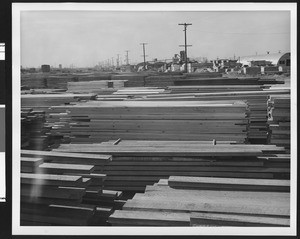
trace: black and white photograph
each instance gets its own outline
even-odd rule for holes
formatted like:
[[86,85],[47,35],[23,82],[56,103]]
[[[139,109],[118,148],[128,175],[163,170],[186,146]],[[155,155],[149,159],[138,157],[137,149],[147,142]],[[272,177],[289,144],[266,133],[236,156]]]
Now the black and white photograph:
[[57,3],[12,3],[12,133],[12,167],[13,171],[12,198],[12,234],[54,235],[80,235],[262,235],[279,236],[296,234],[297,132],[297,72],[296,29],[297,7],[294,3]]
[[6,200],[6,184],[5,161],[5,43],[0,43],[0,202],[5,202]]

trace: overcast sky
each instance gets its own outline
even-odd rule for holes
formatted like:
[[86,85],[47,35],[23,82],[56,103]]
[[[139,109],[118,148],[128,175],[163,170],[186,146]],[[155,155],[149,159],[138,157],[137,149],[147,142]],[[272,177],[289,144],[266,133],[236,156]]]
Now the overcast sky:
[[193,46],[188,48],[188,56],[193,57],[205,57],[209,59],[226,58],[259,54],[265,54],[267,50],[273,53],[290,51],[290,13],[286,11],[244,11],[208,12],[146,12],[70,11],[22,11],[21,16],[21,63],[23,67],[37,67],[43,64],[49,64],[53,66],[60,64],[67,68],[72,64],[79,67],[93,66],[113,57],[115,62],[118,53],[124,62],[126,50],[129,50],[129,59],[130,63],[143,61],[142,54],[142,47],[140,43],[147,42],[146,48],[147,60],[158,59],[169,59],[184,49],[178,46],[184,44],[184,37],[183,26],[179,26],[178,23],[193,23],[187,29],[187,42]]

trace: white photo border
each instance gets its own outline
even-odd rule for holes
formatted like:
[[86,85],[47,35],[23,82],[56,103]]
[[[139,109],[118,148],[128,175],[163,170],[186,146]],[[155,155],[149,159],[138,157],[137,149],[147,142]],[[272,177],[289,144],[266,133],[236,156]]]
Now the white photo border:
[[[12,234],[15,235],[187,235],[223,235],[282,236],[291,236],[296,235],[297,229],[296,219],[297,213],[297,109],[297,22],[297,3],[12,3],[12,70],[13,68],[12,83],[12,128],[13,132],[12,139],[12,191],[13,195],[12,200]],[[290,11],[291,21],[291,114],[291,202],[291,222],[290,227],[285,228],[283,227],[218,227],[103,227],[80,227],[70,226],[66,227],[58,226],[39,227],[29,226],[20,226],[20,137],[20,130],[21,126],[20,122],[20,103],[21,99],[20,84],[20,69],[21,63],[20,50],[20,16],[22,11],[39,11],[42,10],[48,10],[59,11],[63,10],[96,11]]]

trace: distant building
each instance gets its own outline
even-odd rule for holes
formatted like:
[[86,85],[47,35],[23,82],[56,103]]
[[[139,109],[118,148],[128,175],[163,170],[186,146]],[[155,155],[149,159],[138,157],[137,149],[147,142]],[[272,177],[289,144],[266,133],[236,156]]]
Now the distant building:
[[244,67],[261,66],[280,66],[284,72],[289,71],[290,71],[290,53],[268,53],[270,54],[248,56],[242,57],[241,57],[239,61]]
[[213,71],[213,63],[211,62],[194,62],[191,64],[192,70],[190,71],[195,72],[202,72]]
[[50,72],[50,65],[42,65],[41,68],[42,72]]
[[62,69],[62,64],[59,64],[59,69]]
[[29,71],[31,73],[35,73],[36,71],[36,69],[34,68],[30,68]]
[[226,59],[218,59],[216,60],[212,60],[211,63],[212,61],[214,71],[219,72],[223,72],[232,71],[230,70],[238,68],[242,65],[236,60]]

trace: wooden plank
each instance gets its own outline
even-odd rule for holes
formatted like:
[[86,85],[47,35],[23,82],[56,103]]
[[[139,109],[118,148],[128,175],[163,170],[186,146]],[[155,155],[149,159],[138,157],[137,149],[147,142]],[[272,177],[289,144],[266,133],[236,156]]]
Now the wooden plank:
[[144,155],[153,156],[218,156],[223,156],[227,155],[234,156],[259,156],[263,154],[263,151],[270,151],[278,153],[284,151],[284,148],[274,146],[258,145],[205,145],[201,148],[193,146],[181,148],[177,147],[159,147],[161,148],[154,147],[138,146],[124,147],[117,145],[101,147],[93,145],[84,144],[76,145],[77,144],[65,145],[61,144],[59,148],[54,150],[61,152],[83,152],[107,154],[111,154],[115,156],[146,156]]
[[173,211],[192,212],[190,211],[199,212],[206,212],[229,213],[243,214],[266,215],[289,216],[290,211],[289,202],[272,205],[267,203],[265,199],[261,200],[259,205],[258,203],[253,204],[249,201],[245,202],[245,200],[241,201],[230,202],[226,201],[221,202],[209,201],[186,201],[188,200],[180,201],[171,201],[173,202],[165,201],[141,200],[136,200],[132,199],[127,201],[125,205],[123,206],[123,210],[143,210],[166,211]]
[[71,199],[81,199],[85,193],[86,192],[85,188],[72,187],[52,186],[42,186],[42,187],[34,185],[35,184],[31,185],[22,184],[21,187],[21,194],[22,196],[35,197],[52,198]]
[[36,167],[43,163],[43,159],[41,158],[24,157],[21,157],[21,166],[30,167]]
[[91,165],[75,164],[71,164],[53,163],[44,163],[38,166],[45,173],[55,173],[53,174],[60,173],[67,173],[65,172],[74,173],[90,173],[94,171],[95,167],[96,166]]
[[68,186],[77,186],[81,184],[82,182],[82,177],[78,176],[68,175],[61,175],[41,174],[37,174],[21,173],[21,183],[24,184],[30,184],[45,185],[49,185]]
[[165,212],[143,211],[138,211],[116,210],[109,218],[108,222],[112,223],[113,226],[116,222],[120,225],[143,226],[189,226],[189,221],[190,213],[174,212]]
[[178,171],[146,171],[148,170],[142,171],[130,171],[132,172],[124,171],[110,171],[105,173],[109,176],[107,177],[114,176],[169,176],[173,175],[178,176],[191,176],[202,177],[200,176],[207,177],[225,177],[246,178],[266,178],[270,179],[274,177],[273,173],[261,173],[233,172],[201,172],[189,171],[183,172],[178,169]]
[[132,165],[126,166],[112,165],[106,165],[104,169],[103,168],[104,172],[117,171],[141,171],[145,170],[156,171],[166,171],[164,172],[173,171],[189,172],[192,171],[197,172],[197,171],[201,172],[205,171],[216,172],[248,172],[261,173],[272,172],[289,173],[291,169],[287,168],[276,168],[254,167],[235,167],[225,166],[227,167],[221,166],[198,166],[194,165],[190,166],[186,166],[180,165],[181,166],[174,165],[176,166],[169,165],[165,166],[161,165],[154,166]]
[[112,160],[111,155],[102,155],[92,154],[74,153],[68,153],[52,151],[47,151],[29,150],[21,150],[21,154],[24,155],[30,155],[40,157],[49,157],[53,158],[53,157],[57,159],[58,158],[63,158],[82,159],[92,159],[106,162]]
[[170,187],[179,188],[183,188],[198,189],[202,188],[224,190],[240,190],[245,191],[243,190],[260,191],[279,191],[290,192],[290,180],[262,179],[246,179],[226,178],[204,177],[191,177],[171,176],[168,181]]
[[198,213],[192,212],[190,216],[190,222],[191,226],[197,225],[200,226],[230,226],[237,227],[235,226],[250,227],[286,227],[290,226],[290,218],[270,217],[271,216],[266,217],[252,216],[247,215],[229,214],[204,213]]

